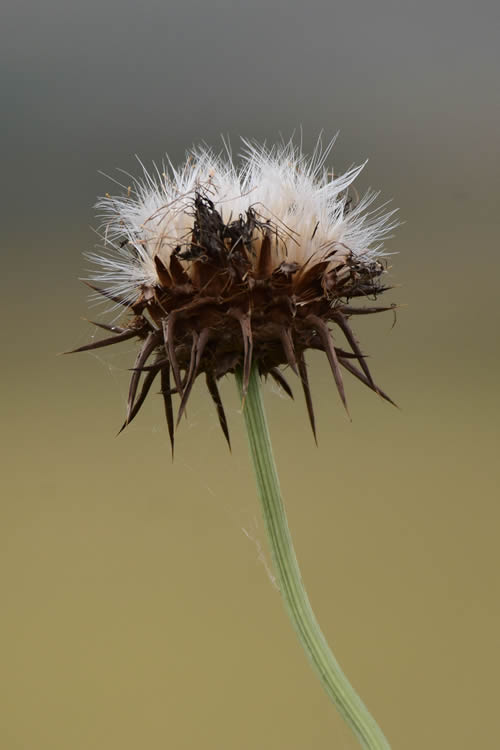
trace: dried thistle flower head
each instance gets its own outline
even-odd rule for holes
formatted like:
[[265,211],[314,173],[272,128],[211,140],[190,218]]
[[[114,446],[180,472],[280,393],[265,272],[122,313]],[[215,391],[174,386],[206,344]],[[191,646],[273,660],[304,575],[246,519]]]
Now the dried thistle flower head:
[[[141,342],[131,377],[125,426],[137,415],[156,377],[160,376],[170,440],[174,441],[173,393],[180,397],[177,424],[183,414],[196,377],[203,373],[223,431],[229,443],[228,428],[217,385],[218,378],[242,366],[245,393],[253,362],[263,376],[271,375],[290,396],[292,392],[279,367],[289,366],[301,381],[314,435],[315,421],[304,356],[307,348],[325,351],[341,400],[346,404],[341,370],[345,369],[385,399],[391,400],[376,386],[350,326],[350,316],[380,312],[391,307],[353,307],[352,298],[375,297],[386,288],[380,280],[385,271],[383,241],[395,226],[392,212],[372,208],[377,194],[369,191],[360,201],[351,186],[363,167],[355,167],[336,177],[325,166],[332,144],[323,151],[319,145],[309,160],[291,142],[271,149],[245,141],[240,166],[235,165],[228,150],[222,157],[205,148],[193,151],[179,170],[169,164],[167,170],[152,176],[147,173],[121,196],[103,198],[97,203],[103,222],[104,253],[89,256],[99,267],[92,277],[93,289],[126,309],[128,315],[123,325],[96,324],[112,332],[113,336],[76,349],[80,351],[106,346],[135,337]],[[339,346],[328,324],[335,324],[347,343],[347,350]]]

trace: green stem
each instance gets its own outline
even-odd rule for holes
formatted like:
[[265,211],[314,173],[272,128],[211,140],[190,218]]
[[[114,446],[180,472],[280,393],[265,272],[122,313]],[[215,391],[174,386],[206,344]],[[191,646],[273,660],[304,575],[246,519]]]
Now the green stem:
[[[279,586],[287,611],[305,651],[318,674],[327,693],[336,705],[339,711],[358,738],[362,746],[369,750],[390,750],[387,740],[342,671],[327,643],[313,612],[303,584],[290,533],[284,508],[261,394],[258,368],[253,366],[244,406],[244,414],[250,448],[266,527]],[[238,369],[236,376],[239,391],[242,396],[242,374]]]

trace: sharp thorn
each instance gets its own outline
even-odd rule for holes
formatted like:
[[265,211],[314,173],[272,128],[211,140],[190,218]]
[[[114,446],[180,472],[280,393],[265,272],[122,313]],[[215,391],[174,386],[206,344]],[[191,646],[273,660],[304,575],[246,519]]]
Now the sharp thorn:
[[208,390],[216,407],[218,417],[221,428],[228,445],[230,452],[231,450],[231,445],[227,421],[215,376],[213,374],[206,372],[206,382]]
[[328,359],[334,378],[338,391],[347,414],[350,417],[346,399],[342,376],[339,363],[329,328],[322,319],[315,315],[309,315],[307,318],[319,334],[323,347]]
[[289,365],[295,374],[299,375],[297,367],[297,362],[294,347],[292,335],[290,328],[280,327],[279,334],[280,334],[280,338],[287,361]]
[[82,282],[91,289],[96,292],[116,303],[120,305],[131,309],[135,311],[143,308],[143,304],[132,303],[127,301],[118,295],[112,293],[105,289],[103,289],[87,281]]
[[105,347],[118,343],[119,343],[137,336],[137,331],[127,330],[122,333],[119,333],[114,336],[88,344],[67,352],[63,352],[63,354],[67,354],[83,352]]
[[104,330],[117,334],[122,333],[130,329],[125,328],[104,323],[90,320],[83,317],[83,320]]
[[182,396],[177,418],[177,427],[186,407],[194,382],[196,378],[205,347],[210,337],[210,332],[208,328],[204,328],[199,335],[193,331],[193,339],[190,363],[185,385],[185,388]]
[[176,318],[176,313],[172,312],[167,318],[162,319],[162,327],[165,350],[171,366],[175,383],[178,391],[182,396],[183,389],[178,362],[175,352],[174,333]]
[[365,385],[379,395],[383,399],[390,403],[398,409],[399,407],[388,395],[377,386],[372,386],[364,374],[359,370],[349,361],[339,358],[339,362],[344,368],[358,379]]
[[399,306],[395,305],[378,307],[377,306],[363,307],[358,308],[347,305],[341,305],[338,309],[343,313],[349,315],[360,315],[373,314],[388,311],[394,311]]
[[171,396],[172,392],[170,385],[170,364],[168,363],[161,368],[161,391],[164,402],[165,412],[171,448],[172,461],[174,457],[174,418],[172,400]]
[[269,369],[269,374],[275,381],[292,400],[294,399],[293,393],[291,388],[288,382],[282,372],[276,367]]
[[314,411],[311,393],[308,378],[307,368],[303,352],[300,352],[297,358],[299,373],[304,395],[309,418],[310,423],[316,445],[318,445]]
[[121,427],[117,434],[117,436],[132,422],[139,412],[147,396],[155,378],[160,370],[160,366],[152,366],[152,369],[147,374],[144,379],[140,394],[134,404],[130,414]]
[[334,320],[339,326],[343,332],[365,375],[372,386],[375,387],[370,371],[366,363],[365,358],[360,349],[359,345],[349,324],[342,314],[340,313],[335,315]]
[[137,389],[140,377],[140,370],[146,362],[148,358],[160,341],[158,332],[150,332],[146,338],[141,348],[138,353],[130,382],[127,405],[126,425],[130,422],[130,418]]

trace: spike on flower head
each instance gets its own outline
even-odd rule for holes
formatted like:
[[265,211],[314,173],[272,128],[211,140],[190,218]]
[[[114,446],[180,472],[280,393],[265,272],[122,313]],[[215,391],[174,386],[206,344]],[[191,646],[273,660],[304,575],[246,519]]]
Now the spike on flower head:
[[[354,307],[350,300],[376,296],[386,289],[381,279],[385,271],[383,242],[396,225],[393,213],[371,208],[378,194],[369,191],[360,201],[353,198],[352,184],[362,168],[358,166],[335,178],[324,165],[332,145],[308,159],[291,142],[271,149],[245,141],[240,166],[236,166],[229,152],[218,157],[209,149],[194,150],[179,170],[170,165],[154,177],[147,173],[121,196],[103,198],[97,203],[103,222],[104,252],[88,256],[99,268],[93,275],[94,289],[128,311],[128,321],[120,326],[103,326],[115,335],[78,349],[86,350],[137,337],[141,342],[131,376],[125,427],[136,415],[159,374],[172,447],[175,423],[171,395],[180,396],[177,424],[185,409],[195,379],[203,373],[223,431],[229,443],[227,423],[217,385],[218,378],[241,367],[245,394],[252,364],[256,362],[262,376],[270,375],[291,395],[290,388],[280,368],[288,365],[301,381],[314,435],[315,421],[304,356],[308,348],[325,351],[341,399],[346,406],[342,370],[346,370],[384,398],[391,401],[375,384],[349,322],[351,315],[384,311],[392,307]],[[346,339],[348,350],[341,349],[330,325]]]

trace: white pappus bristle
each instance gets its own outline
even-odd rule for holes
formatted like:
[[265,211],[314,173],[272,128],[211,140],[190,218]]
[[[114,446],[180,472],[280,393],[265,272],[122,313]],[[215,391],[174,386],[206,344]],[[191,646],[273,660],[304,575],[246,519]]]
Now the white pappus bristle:
[[341,246],[361,262],[370,262],[384,254],[383,243],[398,224],[394,217],[395,211],[386,211],[384,206],[372,208],[378,194],[370,190],[356,204],[348,190],[365,165],[354,167],[337,177],[325,165],[334,141],[322,150],[320,143],[310,159],[291,141],[277,146],[268,147],[244,140],[238,164],[233,161],[229,147],[219,154],[206,147],[191,150],[181,168],[176,168],[168,161],[161,171],[156,168],[152,175],[144,169],[142,178],[134,180],[122,195],[102,197],[96,204],[102,224],[98,231],[104,243],[97,252],[86,255],[97,267],[90,277],[124,299],[133,300],[144,286],[155,286],[158,281],[154,259],[157,255],[166,266],[170,255],[176,248],[189,245],[194,220],[193,203],[196,194],[201,192],[211,200],[226,223],[252,209],[263,223],[267,222],[275,228],[274,261],[277,266],[284,260],[301,265],[313,257],[319,260],[335,246]]

